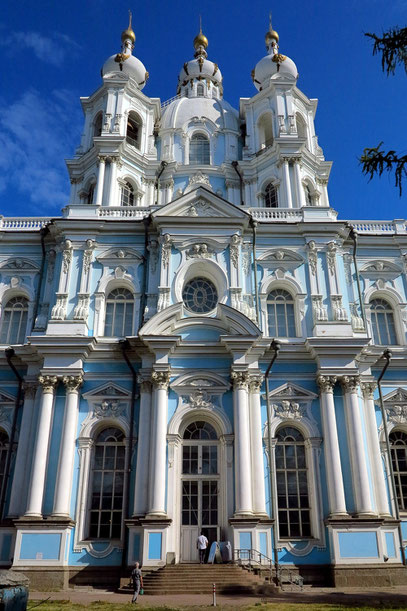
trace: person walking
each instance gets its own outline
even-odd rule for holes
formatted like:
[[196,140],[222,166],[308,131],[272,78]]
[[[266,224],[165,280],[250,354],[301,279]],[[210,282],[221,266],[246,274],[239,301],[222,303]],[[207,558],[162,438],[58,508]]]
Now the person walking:
[[131,574],[131,576],[133,587],[133,594],[132,603],[136,603],[140,590],[143,586],[143,582],[142,573],[139,567],[139,562],[136,562]]
[[197,540],[197,547],[199,551],[200,564],[203,564],[205,559],[205,555],[208,544],[208,540],[202,531],[201,533]]

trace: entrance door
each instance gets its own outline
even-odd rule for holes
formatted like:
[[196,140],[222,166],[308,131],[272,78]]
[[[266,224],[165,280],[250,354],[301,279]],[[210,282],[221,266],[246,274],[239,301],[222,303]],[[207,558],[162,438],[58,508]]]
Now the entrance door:
[[181,504],[181,562],[198,562],[197,538],[202,531],[209,541],[208,552],[212,542],[219,539],[218,509],[219,489],[218,464],[218,448],[216,431],[207,423],[200,421],[189,425],[184,433],[183,444],[183,452]]

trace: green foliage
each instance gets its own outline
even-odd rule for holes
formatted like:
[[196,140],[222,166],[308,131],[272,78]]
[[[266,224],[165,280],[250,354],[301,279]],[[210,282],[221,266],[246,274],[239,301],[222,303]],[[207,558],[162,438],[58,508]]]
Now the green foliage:
[[390,172],[394,172],[395,180],[395,186],[399,188],[399,194],[402,195],[402,181],[407,175],[407,155],[402,156],[398,156],[394,150],[386,152],[381,149],[383,143],[381,142],[378,146],[371,148],[365,148],[363,154],[360,159],[363,173],[368,176],[370,181],[377,173],[380,177],[384,171]]
[[[379,36],[373,33],[367,33],[364,35],[374,40],[373,49],[373,55],[381,53],[382,70],[387,73],[387,76],[394,75],[397,65],[403,65],[407,73],[407,28],[403,28],[395,27]],[[362,172],[369,177],[370,181],[377,173],[380,177],[385,170],[390,173],[394,173],[395,181],[395,186],[398,187],[400,196],[402,195],[402,183],[407,174],[407,155],[399,156],[394,149],[386,152],[381,149],[383,143],[381,142],[378,146],[365,148],[363,154],[359,160],[362,165]]]
[[401,28],[395,27],[384,33],[380,37],[373,33],[365,33],[365,36],[369,37],[374,40],[373,51],[373,55],[380,53],[382,54],[382,70],[388,74],[386,75],[394,74],[397,66],[403,64],[407,73],[407,28]]

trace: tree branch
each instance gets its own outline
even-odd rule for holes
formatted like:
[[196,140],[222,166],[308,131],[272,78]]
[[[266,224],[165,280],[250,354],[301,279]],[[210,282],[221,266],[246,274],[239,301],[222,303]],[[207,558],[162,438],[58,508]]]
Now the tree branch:
[[382,54],[382,70],[387,73],[387,76],[395,74],[396,66],[404,64],[405,71],[407,72],[407,28],[403,28],[395,27],[384,33],[380,37],[373,33],[365,33],[365,36],[372,38],[374,40],[373,51],[373,55],[380,53]]
[[363,154],[359,160],[362,165],[362,172],[369,177],[369,181],[377,174],[382,175],[384,171],[390,172],[394,172],[395,180],[395,186],[398,187],[400,196],[402,195],[402,181],[407,175],[407,155],[402,156],[398,156],[394,150],[386,152],[381,149],[383,142],[380,142],[377,147],[369,148],[365,148]]

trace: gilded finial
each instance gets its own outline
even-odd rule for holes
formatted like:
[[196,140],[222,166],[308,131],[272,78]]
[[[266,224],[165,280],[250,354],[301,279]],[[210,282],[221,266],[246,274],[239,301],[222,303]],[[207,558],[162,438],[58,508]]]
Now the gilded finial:
[[195,50],[198,51],[199,47],[203,47],[205,50],[208,46],[208,40],[202,31],[202,17],[203,16],[199,15],[199,20],[200,28],[199,33],[195,38],[193,42]]
[[269,29],[267,32],[265,36],[266,46],[268,46],[273,40],[278,43],[279,39],[279,35],[278,34],[272,27],[272,14],[270,10],[269,17]]
[[132,13],[130,9],[129,12],[129,24],[127,29],[123,31],[121,37],[123,43],[126,39],[130,39],[134,45],[136,38],[135,34],[132,28]]

